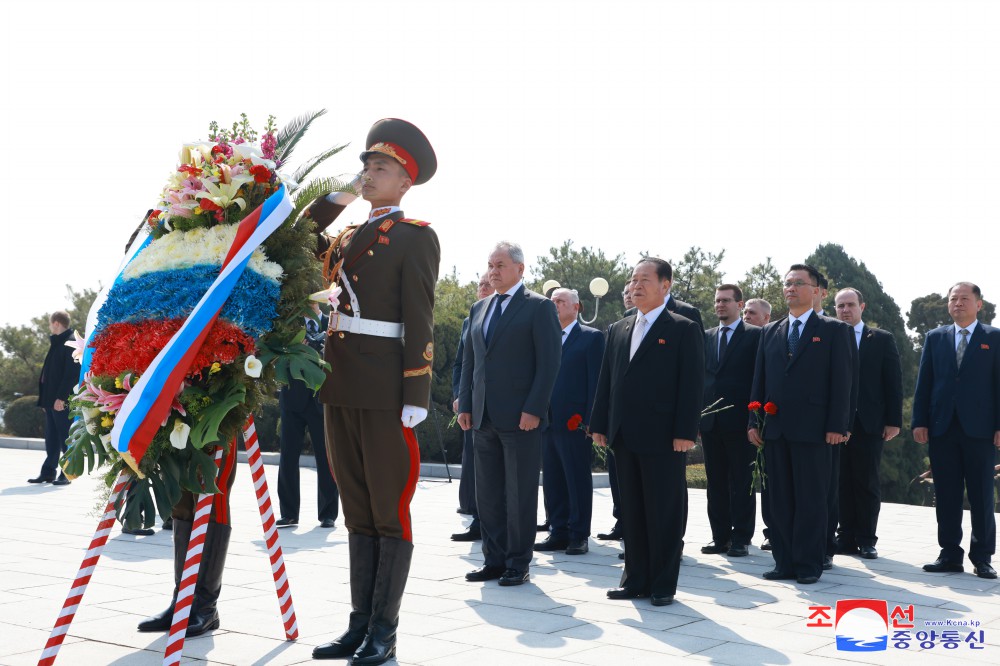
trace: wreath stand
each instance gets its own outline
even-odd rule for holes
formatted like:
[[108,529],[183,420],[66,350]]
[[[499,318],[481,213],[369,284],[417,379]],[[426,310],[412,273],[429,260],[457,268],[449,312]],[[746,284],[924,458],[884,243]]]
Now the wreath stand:
[[[253,418],[251,414],[244,427],[244,438],[277,595],[282,622],[287,640],[292,641],[298,637],[298,628],[269,495]],[[115,521],[115,503],[132,478],[132,472],[123,471],[115,482],[105,511],[39,660],[37,666],[52,666],[80,604]],[[198,497],[184,568],[175,603],[174,613],[164,656],[163,666],[176,666],[180,662],[212,504],[213,494],[201,493]],[[215,459],[216,467],[220,464],[223,449],[217,448]]]

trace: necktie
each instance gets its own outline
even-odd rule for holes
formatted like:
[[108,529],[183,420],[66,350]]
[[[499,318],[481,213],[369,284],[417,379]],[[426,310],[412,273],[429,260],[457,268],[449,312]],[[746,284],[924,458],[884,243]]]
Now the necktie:
[[969,330],[965,329],[961,329],[959,332],[961,336],[959,343],[958,342],[956,353],[957,363],[960,368],[968,345]]
[[564,331],[562,333],[562,344],[565,344],[566,338],[567,340],[567,333],[568,332]]
[[728,343],[728,334],[731,329],[727,326],[720,329],[720,337],[718,353],[718,358],[720,364],[724,358]]
[[314,334],[318,332],[318,324],[315,320],[311,318],[307,318],[306,323],[307,332],[310,334]]
[[629,358],[631,360],[634,356],[644,337],[647,321],[644,315],[640,315],[638,316],[632,336]]
[[508,296],[508,294],[497,294],[494,299],[494,304],[492,316],[488,324],[487,329],[484,334],[484,338],[487,345],[489,344],[492,334],[496,327],[498,321],[502,314],[502,303]]
[[787,345],[788,357],[791,358],[795,352],[800,339],[799,327],[801,326],[801,321],[797,319],[792,322],[792,329],[787,341]]

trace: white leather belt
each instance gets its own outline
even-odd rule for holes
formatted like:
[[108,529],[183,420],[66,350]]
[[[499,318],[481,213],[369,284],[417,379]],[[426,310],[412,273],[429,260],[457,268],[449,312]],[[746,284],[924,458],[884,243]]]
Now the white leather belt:
[[341,331],[358,334],[400,339],[404,334],[404,324],[398,323],[352,317],[337,312],[330,315],[328,331],[332,332]]

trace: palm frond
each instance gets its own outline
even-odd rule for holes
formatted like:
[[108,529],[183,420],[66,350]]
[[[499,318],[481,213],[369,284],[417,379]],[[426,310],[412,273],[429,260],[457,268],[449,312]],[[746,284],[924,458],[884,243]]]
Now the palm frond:
[[343,144],[331,148],[309,159],[296,170],[291,178],[297,182],[302,182],[309,173],[322,162],[347,147],[350,144]]
[[326,113],[324,108],[317,111],[308,112],[293,119],[279,131],[276,137],[276,157],[279,162],[287,162],[295,146],[304,135],[313,121]]
[[297,222],[303,211],[314,201],[319,198],[335,192],[344,192],[355,193],[351,185],[335,178],[334,177],[313,179],[298,189],[293,197],[294,207],[288,218]]

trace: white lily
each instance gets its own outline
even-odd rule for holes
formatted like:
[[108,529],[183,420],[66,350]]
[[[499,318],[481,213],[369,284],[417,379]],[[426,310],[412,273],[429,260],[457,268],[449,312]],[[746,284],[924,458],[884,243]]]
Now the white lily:
[[259,360],[254,355],[250,355],[246,358],[244,368],[245,374],[253,378],[259,378],[262,372],[263,366]]
[[98,428],[98,422],[95,420],[91,420],[86,422],[86,428],[87,432],[91,435],[96,435]]
[[72,357],[76,363],[80,364],[83,357],[86,344],[86,338],[81,336],[78,331],[74,330],[74,339],[65,341],[65,346],[69,347],[73,349]]
[[243,143],[241,144],[232,144],[231,146],[235,157],[239,160],[249,159],[254,160],[254,164],[259,163],[254,159],[263,156],[262,151],[259,146],[251,143]]
[[87,422],[97,419],[101,415],[101,410],[97,408],[83,408],[82,413],[84,417]]
[[314,293],[310,295],[309,299],[318,302],[329,302],[335,309],[339,303],[339,298],[343,290],[341,286],[335,285],[325,290]]
[[191,427],[183,421],[176,418],[173,429],[169,437],[172,447],[183,450],[186,446],[191,429]]
[[179,160],[181,164],[190,164],[194,166],[199,166],[205,161],[211,161],[211,149],[215,144],[208,142],[196,142],[194,143],[184,144],[179,153]]
[[216,184],[206,180],[203,184],[205,188],[205,194],[197,198],[206,198],[214,203],[224,209],[233,204],[238,205],[242,211],[246,208],[246,203],[243,198],[237,196],[241,186],[245,184],[253,181],[253,176],[233,176],[231,183],[221,184]]

